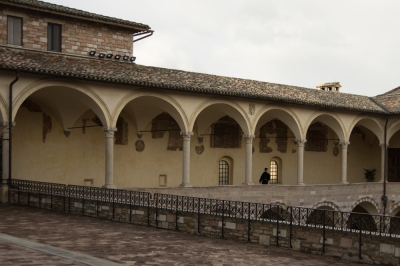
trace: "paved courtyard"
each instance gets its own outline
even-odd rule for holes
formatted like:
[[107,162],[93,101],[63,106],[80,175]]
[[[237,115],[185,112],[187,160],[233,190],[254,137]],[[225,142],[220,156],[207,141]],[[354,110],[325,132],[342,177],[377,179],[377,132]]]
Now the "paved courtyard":
[[347,265],[351,266],[361,264],[341,261],[329,257],[302,253],[272,246],[263,246],[256,244],[244,243],[193,235],[185,233],[142,226],[138,226],[65,213],[59,213],[31,208],[0,204],[0,266],[21,265],[153,265],[268,265],[280,266],[287,265]]

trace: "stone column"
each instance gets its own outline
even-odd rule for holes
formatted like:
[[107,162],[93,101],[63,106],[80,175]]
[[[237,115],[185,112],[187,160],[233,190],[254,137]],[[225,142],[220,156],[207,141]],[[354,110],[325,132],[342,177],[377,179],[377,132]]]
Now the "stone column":
[[303,176],[304,155],[304,147],[307,140],[305,139],[299,139],[297,140],[298,148],[298,162],[297,181],[297,185],[304,185]]
[[190,183],[190,139],[193,134],[193,132],[181,132],[181,133],[183,140],[183,157],[182,176],[182,182],[181,187],[193,187]]
[[384,182],[385,174],[385,166],[386,168],[385,161],[385,157],[387,146],[387,144],[385,147],[384,143],[380,143],[381,151],[381,178],[379,182],[383,183]]
[[114,184],[113,183],[113,158],[114,138],[114,132],[117,131],[117,128],[102,128],[105,133],[105,183],[104,188],[115,188]]
[[8,189],[9,167],[9,135],[10,131],[9,124],[8,122],[3,122],[2,125],[2,174],[1,178],[0,197],[0,202],[3,203],[7,203],[8,201]]
[[349,146],[350,142],[341,142],[342,148],[342,179],[341,184],[348,184],[347,179],[347,162],[348,144]]
[[252,142],[255,136],[253,135],[246,135],[245,137],[246,141],[246,145],[245,152],[246,152],[245,157],[246,161],[245,162],[245,182],[242,184],[245,185],[253,185],[252,178],[252,149],[253,147]]

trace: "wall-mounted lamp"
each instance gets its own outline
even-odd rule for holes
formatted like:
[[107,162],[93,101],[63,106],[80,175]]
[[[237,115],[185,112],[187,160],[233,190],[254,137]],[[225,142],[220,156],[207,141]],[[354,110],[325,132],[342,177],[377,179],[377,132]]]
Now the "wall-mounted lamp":
[[109,59],[111,59],[113,56],[113,54],[107,54],[106,58]]
[[99,56],[99,58],[104,58],[105,56],[105,54],[104,53],[100,53]]
[[89,54],[91,56],[95,56],[96,52],[97,51],[90,51]]
[[136,57],[131,57],[130,60],[130,62],[134,62],[136,59]]
[[127,55],[123,56],[123,60],[126,61],[129,59],[129,56],[125,56]]
[[115,60],[120,60],[121,56],[119,55],[115,55],[114,59],[115,57]]

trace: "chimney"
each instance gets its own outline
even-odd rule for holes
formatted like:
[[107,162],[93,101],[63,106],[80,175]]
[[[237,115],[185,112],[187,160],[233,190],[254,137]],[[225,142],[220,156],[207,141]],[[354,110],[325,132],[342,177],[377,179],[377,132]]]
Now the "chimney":
[[334,91],[339,92],[339,88],[341,87],[340,82],[327,82],[329,83],[324,83],[317,85],[317,89],[324,91]]

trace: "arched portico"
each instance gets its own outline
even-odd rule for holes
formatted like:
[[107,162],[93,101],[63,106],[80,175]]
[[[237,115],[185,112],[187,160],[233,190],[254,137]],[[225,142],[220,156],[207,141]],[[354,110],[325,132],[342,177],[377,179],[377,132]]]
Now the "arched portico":
[[[116,125],[118,118],[122,111],[130,117],[132,121],[134,121],[136,127],[137,135],[140,139],[143,133],[149,132],[148,128],[152,121],[161,114],[164,113],[168,114],[178,125],[179,129],[170,129],[173,130],[180,130],[180,134],[182,137],[183,144],[182,181],[181,186],[186,187],[191,187],[190,178],[190,140],[193,133],[188,130],[188,123],[187,116],[184,112],[180,104],[171,97],[165,94],[151,91],[136,91],[126,95],[118,104],[113,114],[112,124]],[[166,129],[170,134],[172,133]]]
[[246,141],[245,148],[245,179],[243,184],[248,185],[252,185],[252,152],[254,135],[252,133],[252,126],[250,122],[249,117],[243,109],[236,102],[218,98],[212,98],[204,101],[196,108],[191,118],[190,129],[195,129],[196,135],[199,137],[206,135],[210,136],[211,132],[211,125],[224,117],[229,117],[235,121],[240,127],[244,135]]
[[[56,117],[60,124],[65,136],[69,136],[72,130],[74,130],[73,134],[78,133],[76,124],[83,115],[92,112],[95,117],[94,120],[98,121],[95,126],[102,127],[105,134],[105,187],[114,188],[113,179],[113,138],[115,129],[110,127],[110,116],[109,111],[105,103],[96,93],[89,89],[81,83],[75,81],[59,79],[46,79],[31,83],[23,88],[18,88],[16,96],[13,105],[13,120],[17,117],[20,112],[21,106],[33,108],[33,112],[43,112],[43,132],[50,129],[56,125],[52,123],[51,116]],[[30,123],[26,120],[21,123]],[[84,146],[90,145],[87,141]],[[44,152],[43,157],[48,157]],[[53,158],[63,157],[58,155]],[[87,128],[84,122],[83,128]],[[45,134],[42,141],[45,142]],[[92,171],[82,169],[82,171]],[[78,128],[82,128],[79,124]],[[46,114],[51,112],[51,115]],[[62,150],[57,152],[63,152]]]
[[[329,113],[325,111],[317,111],[308,119],[305,125],[306,139],[307,144],[306,147],[306,151],[311,151],[306,154],[307,160],[307,169],[309,176],[311,173],[316,174],[314,161],[321,161],[321,157],[323,154],[326,158],[324,168],[319,168],[324,170],[326,178],[331,178],[331,182],[336,182],[334,177],[338,175],[338,167],[335,167],[336,163],[336,157],[339,153],[339,149],[336,147],[340,142],[342,146],[341,153],[341,184],[347,184],[347,159],[349,140],[349,135],[346,131],[342,121],[338,115]],[[330,143],[335,144],[334,151],[334,159],[330,161],[327,153]],[[328,132],[330,128],[334,132]],[[309,171],[313,168],[313,172]]]
[[[254,119],[255,129],[255,135],[257,135],[262,127],[267,126],[267,122],[275,121],[274,124],[278,123],[279,124],[284,123],[285,127],[277,131],[277,130],[272,130],[271,132],[278,131],[282,131],[282,129],[286,132],[286,126],[292,132],[288,133],[291,136],[281,136],[277,134],[275,140],[277,144],[285,140],[285,144],[290,143],[294,141],[297,145],[297,184],[303,185],[303,161],[304,141],[304,137],[301,131],[300,123],[299,119],[293,110],[288,107],[283,106],[271,105],[264,105],[257,114]],[[296,156],[295,154],[291,155],[290,153],[285,156],[288,157],[292,157]],[[262,138],[260,139],[260,146],[262,142]],[[285,165],[290,165],[293,163],[288,163]],[[273,156],[279,156],[277,153]],[[269,142],[269,138],[267,141]]]
[[[352,122],[349,128],[350,136],[352,144],[354,147],[355,156],[353,156],[348,160],[352,167],[349,171],[349,175],[353,182],[362,182],[366,181],[362,176],[363,169],[378,169],[380,182],[383,182],[385,166],[385,155],[386,147],[384,144],[384,128],[385,120],[381,118],[377,118],[363,114],[356,117]],[[359,180],[355,179],[358,175]]]

